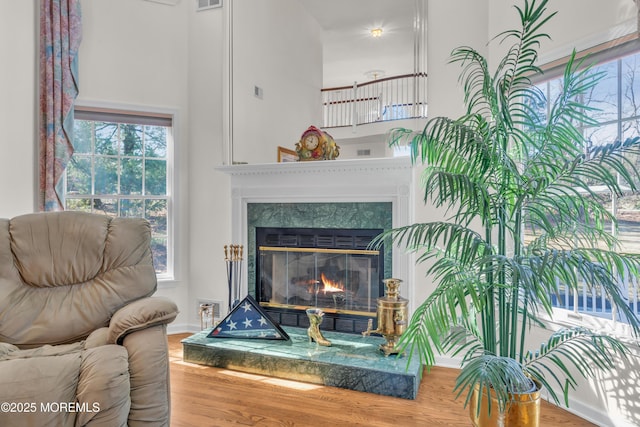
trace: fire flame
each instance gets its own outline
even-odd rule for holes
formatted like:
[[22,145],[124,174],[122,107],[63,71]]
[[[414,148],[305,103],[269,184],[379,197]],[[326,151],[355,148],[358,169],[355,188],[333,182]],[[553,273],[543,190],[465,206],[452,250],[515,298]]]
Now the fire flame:
[[344,286],[339,282],[335,282],[327,278],[324,273],[321,273],[321,280],[323,284],[323,292],[325,293],[344,292]]

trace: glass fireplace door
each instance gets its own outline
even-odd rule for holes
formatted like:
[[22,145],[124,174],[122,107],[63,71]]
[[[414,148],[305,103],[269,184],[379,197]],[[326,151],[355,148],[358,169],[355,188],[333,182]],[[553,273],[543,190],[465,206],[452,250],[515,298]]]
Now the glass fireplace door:
[[260,246],[258,251],[259,267],[259,291],[257,296],[261,305],[269,307],[300,309],[311,307],[322,308],[325,312],[359,314],[367,314],[375,312],[379,292],[380,262],[379,251],[371,250],[356,250],[313,248],[296,248]]

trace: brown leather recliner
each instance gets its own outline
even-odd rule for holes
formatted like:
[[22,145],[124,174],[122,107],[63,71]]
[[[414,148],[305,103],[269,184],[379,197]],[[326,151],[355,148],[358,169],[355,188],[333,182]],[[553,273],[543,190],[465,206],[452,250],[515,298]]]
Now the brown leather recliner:
[[170,421],[170,395],[169,366],[166,327],[179,314],[176,305],[163,297],[151,297],[157,285],[150,246],[151,233],[149,223],[140,218],[116,218],[80,212],[31,213],[10,219],[0,219],[0,406],[0,426],[168,426]]

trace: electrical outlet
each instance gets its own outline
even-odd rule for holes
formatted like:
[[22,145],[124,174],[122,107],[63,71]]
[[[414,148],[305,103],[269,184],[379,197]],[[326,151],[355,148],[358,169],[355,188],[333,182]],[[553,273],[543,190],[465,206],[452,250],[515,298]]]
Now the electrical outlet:
[[197,300],[196,313],[199,313],[200,304],[214,304],[214,319],[217,319],[222,318],[222,302],[220,301],[209,299],[202,298],[198,298]]
[[254,86],[254,96],[260,99],[263,99],[263,90],[262,88],[258,86]]

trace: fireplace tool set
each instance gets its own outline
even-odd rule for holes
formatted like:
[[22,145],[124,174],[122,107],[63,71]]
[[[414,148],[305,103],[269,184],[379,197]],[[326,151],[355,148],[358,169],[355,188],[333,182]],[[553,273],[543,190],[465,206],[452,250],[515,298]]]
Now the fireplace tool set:
[[240,301],[243,253],[243,245],[231,245],[224,245],[224,250],[229,294],[228,300],[229,310],[230,312]]

